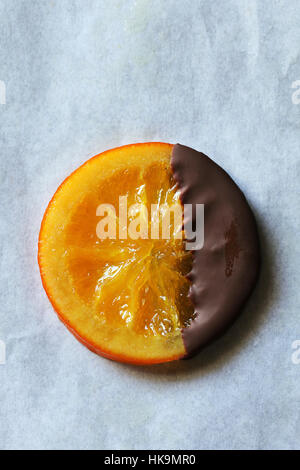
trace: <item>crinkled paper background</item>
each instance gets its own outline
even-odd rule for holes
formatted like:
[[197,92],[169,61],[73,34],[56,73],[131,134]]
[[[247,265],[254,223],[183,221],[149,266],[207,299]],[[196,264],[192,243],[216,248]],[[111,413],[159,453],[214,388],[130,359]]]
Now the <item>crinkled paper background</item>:
[[[0,232],[1,240],[0,263],[0,339],[6,343],[6,365],[0,365],[0,448],[45,449],[234,449],[300,449],[300,364],[293,364],[292,342],[300,340],[299,251],[300,105],[294,82],[300,79],[300,5],[298,0],[53,0],[0,0],[0,78],[2,82],[0,112]],[[89,157],[106,149],[124,144],[153,140],[178,142],[197,148],[212,157],[231,174],[245,192],[257,217],[262,242],[264,263],[259,285],[241,318],[222,339],[193,360],[166,365],[140,368],[111,362],[96,356],[80,345],[57,319],[41,286],[36,258],[39,227],[46,205],[61,181]]]

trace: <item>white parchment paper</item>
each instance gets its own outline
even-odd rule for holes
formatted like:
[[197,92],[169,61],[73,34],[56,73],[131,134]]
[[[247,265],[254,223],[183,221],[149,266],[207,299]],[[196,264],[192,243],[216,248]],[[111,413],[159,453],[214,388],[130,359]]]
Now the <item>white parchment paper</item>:
[[[300,6],[298,0],[276,0],[269,2],[250,0],[86,0],[0,0],[0,102],[0,238],[0,340],[6,344],[6,363],[0,366],[0,449],[45,449],[220,449],[295,449],[300,447],[300,365],[293,362],[292,342],[300,340],[299,249],[300,108],[295,81],[300,80]],[[243,189],[257,217],[263,252],[263,268],[259,285],[243,315],[225,337],[193,360],[166,365],[140,368],[111,362],[96,356],[80,345],[57,319],[41,286],[36,257],[39,226],[46,206],[60,182],[74,169],[94,154],[118,145],[152,140],[186,144],[206,153],[224,167]]]

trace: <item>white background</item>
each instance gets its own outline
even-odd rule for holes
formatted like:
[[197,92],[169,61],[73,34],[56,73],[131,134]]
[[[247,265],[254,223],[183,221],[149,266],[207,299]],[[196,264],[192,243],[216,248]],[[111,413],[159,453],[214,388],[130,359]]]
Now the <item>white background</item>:
[[[0,79],[6,84],[6,105],[0,105],[0,237],[0,339],[6,343],[6,364],[0,366],[0,448],[157,449],[189,449],[300,448],[300,366],[292,363],[292,342],[300,338],[299,249],[300,105],[292,104],[292,83],[300,78],[300,3],[296,0],[274,0],[270,2],[250,0],[136,0],[0,0]],[[57,319],[41,286],[36,258],[39,227],[46,205],[61,181],[86,159],[106,149],[124,144],[152,140],[186,144],[207,153],[230,173],[245,192],[258,220],[263,253],[263,268],[259,285],[242,316],[226,336],[195,359],[167,365],[140,368],[111,362],[96,356],[80,345]]]

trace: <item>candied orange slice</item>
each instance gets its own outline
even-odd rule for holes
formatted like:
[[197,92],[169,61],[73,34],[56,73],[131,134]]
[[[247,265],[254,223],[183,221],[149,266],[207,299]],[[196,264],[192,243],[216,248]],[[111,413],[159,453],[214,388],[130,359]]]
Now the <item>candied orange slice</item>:
[[[126,146],[107,151],[89,160],[62,183],[48,206],[41,227],[38,256],[43,285],[59,317],[80,341],[95,352],[112,359],[126,362],[143,364],[170,361],[185,356],[181,330],[193,319],[193,308],[188,297],[189,282],[185,276],[191,266],[191,254],[184,249],[184,240],[177,236],[182,229],[182,221],[171,217],[166,222],[170,237],[162,237],[162,223],[165,208],[180,204],[178,191],[171,172],[170,163],[172,145],[160,143],[145,143]],[[136,218],[135,204],[147,208],[148,214],[143,230],[136,226],[139,237],[122,237],[120,197],[126,198],[127,207],[133,208],[126,219],[127,228]],[[100,220],[98,208],[102,203],[114,206],[115,238],[100,238],[96,230]],[[150,216],[153,204],[157,211]]]

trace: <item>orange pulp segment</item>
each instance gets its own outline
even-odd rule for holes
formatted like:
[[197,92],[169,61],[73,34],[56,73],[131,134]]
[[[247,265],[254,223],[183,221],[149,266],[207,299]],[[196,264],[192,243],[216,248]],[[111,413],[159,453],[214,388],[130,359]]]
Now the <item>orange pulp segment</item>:
[[[43,285],[58,315],[79,340],[96,353],[120,361],[140,364],[166,362],[183,357],[185,353],[181,332],[193,317],[193,308],[188,297],[189,282],[185,276],[191,266],[191,254],[184,249],[184,241],[175,236],[182,228],[182,223],[169,218],[170,239],[151,238],[151,229],[157,220],[147,218],[148,237],[119,239],[120,218],[119,197],[126,197],[128,208],[133,204],[142,204],[150,214],[153,203],[158,207],[180,204],[178,191],[172,176],[170,165],[172,145],[160,143],[131,144],[111,150],[92,158],[66,179],[56,192],[47,209],[42,224],[39,241],[39,262]],[[99,238],[96,228],[101,218],[96,214],[99,204],[110,204],[115,208],[116,238]],[[134,220],[135,213],[128,215],[127,224]],[[162,220],[163,212],[158,212],[158,220]]]

